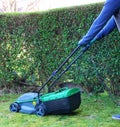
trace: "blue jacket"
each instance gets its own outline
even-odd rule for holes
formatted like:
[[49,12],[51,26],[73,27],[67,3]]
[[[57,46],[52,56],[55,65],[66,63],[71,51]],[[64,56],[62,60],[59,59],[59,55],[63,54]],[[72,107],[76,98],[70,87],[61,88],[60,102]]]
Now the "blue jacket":
[[86,35],[80,40],[78,44],[84,46],[87,44],[89,44],[92,40],[96,39],[94,40],[98,40],[102,38],[108,34],[113,31],[114,28],[118,27],[118,28],[120,32],[120,0],[106,0],[106,1],[99,15],[95,20],[88,31]]

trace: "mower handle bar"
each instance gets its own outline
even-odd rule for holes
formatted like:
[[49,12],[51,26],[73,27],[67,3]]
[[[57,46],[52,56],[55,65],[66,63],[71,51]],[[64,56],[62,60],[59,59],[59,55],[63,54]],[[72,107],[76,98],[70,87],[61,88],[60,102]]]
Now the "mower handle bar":
[[51,75],[44,84],[43,84],[38,93],[43,89],[54,76],[58,73],[67,62],[79,49],[81,46],[78,45],[71,53],[65,60],[58,68],[57,70],[53,71]]
[[[65,60],[58,68],[58,69],[52,72],[52,74],[48,79],[41,87],[38,92],[38,96],[39,98],[39,94],[42,89],[48,84],[51,79],[52,81],[52,79],[62,68],[74,54],[79,50],[81,46],[79,44],[71,53]],[[67,66],[65,70],[61,72],[57,78],[52,82],[48,88],[48,92],[50,92],[50,88],[55,84],[58,79],[60,79],[61,76],[67,71],[68,71],[68,70],[72,65],[73,64],[78,60],[76,59],[79,59],[90,46],[91,45],[88,45],[82,48],[82,52]]]
[[[88,49],[90,47],[90,45],[87,45],[86,47],[83,48],[82,49],[81,53],[77,57],[74,58],[74,60],[66,68],[64,71],[61,72],[57,78],[50,84],[50,86],[48,87],[48,92],[50,92],[50,89],[56,83],[56,81],[60,79],[60,78],[64,73],[67,72],[69,69]],[[76,52],[77,50],[75,51]],[[78,49],[80,49],[78,48]],[[76,48],[77,49],[77,48]]]

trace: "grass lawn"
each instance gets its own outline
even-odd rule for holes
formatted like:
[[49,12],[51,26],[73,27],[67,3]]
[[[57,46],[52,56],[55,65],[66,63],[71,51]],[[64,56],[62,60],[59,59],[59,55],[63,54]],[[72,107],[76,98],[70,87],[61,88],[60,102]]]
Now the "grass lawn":
[[0,127],[119,127],[120,125],[120,121],[118,120],[114,120],[111,118],[112,114],[120,113],[120,106],[115,105],[108,95],[104,93],[105,94],[103,94],[96,96],[91,96],[84,94],[81,95],[82,99],[82,102],[79,108],[74,113],[67,115],[50,115],[42,117],[38,117],[35,115],[31,115],[19,113],[11,113],[9,110],[9,105],[21,95],[15,95],[11,94],[3,95],[0,96]]

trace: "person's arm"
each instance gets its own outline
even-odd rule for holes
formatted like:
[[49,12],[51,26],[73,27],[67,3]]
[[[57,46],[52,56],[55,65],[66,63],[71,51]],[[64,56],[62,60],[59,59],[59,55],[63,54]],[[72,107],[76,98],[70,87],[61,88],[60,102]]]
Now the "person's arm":
[[107,0],[104,5],[102,10],[98,17],[97,17],[91,26],[89,30],[85,36],[80,40],[78,44],[82,46],[84,46],[90,43],[90,41],[94,39],[94,38],[103,28],[112,16],[116,11],[117,10],[120,8],[120,0],[115,0],[117,1],[111,0]]
[[101,39],[110,33],[116,28],[117,28],[114,18],[115,17],[112,17],[101,31],[95,36],[94,40],[100,40]]

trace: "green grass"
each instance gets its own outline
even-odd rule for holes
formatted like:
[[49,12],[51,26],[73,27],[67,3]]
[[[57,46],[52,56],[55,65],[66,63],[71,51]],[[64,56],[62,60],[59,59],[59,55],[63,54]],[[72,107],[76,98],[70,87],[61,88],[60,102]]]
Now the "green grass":
[[120,113],[120,107],[114,104],[113,102],[108,95],[104,93],[105,94],[103,94],[96,96],[91,96],[84,94],[82,94],[82,102],[80,108],[78,109],[73,113],[69,115],[50,115],[43,117],[38,117],[35,115],[31,115],[19,113],[11,113],[9,110],[9,106],[16,98],[20,96],[21,95],[15,95],[7,94],[9,95],[0,96],[0,127],[119,127],[120,125],[120,121],[116,120],[114,120],[111,118],[112,114],[119,113]]

